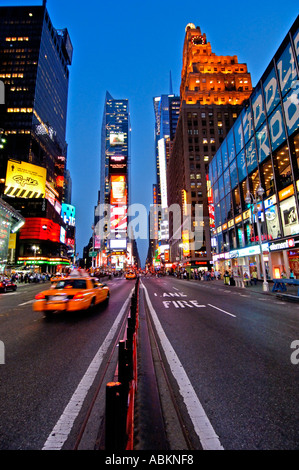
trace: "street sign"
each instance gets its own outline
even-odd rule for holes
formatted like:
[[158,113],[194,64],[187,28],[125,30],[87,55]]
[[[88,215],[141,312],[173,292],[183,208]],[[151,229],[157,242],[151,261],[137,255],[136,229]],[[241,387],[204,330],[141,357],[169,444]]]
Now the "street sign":
[[96,251],[91,251],[90,253],[89,251],[89,256],[92,257],[96,257],[97,253]]

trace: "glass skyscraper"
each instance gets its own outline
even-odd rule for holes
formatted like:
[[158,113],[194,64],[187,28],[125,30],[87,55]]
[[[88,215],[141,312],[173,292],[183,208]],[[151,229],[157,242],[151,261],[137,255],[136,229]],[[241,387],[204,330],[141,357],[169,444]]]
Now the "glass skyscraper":
[[[61,216],[61,206],[64,201],[66,182],[67,145],[65,140],[69,78],[69,67],[72,61],[72,46],[67,29],[57,30],[53,26],[44,1],[42,6],[0,7],[0,79],[5,83],[5,105],[0,107],[1,128],[6,139],[5,146],[0,151],[0,192],[6,200],[26,218],[25,226],[20,231],[17,243],[17,263],[30,265],[34,256],[35,264],[46,270],[55,269],[54,257],[60,265],[69,264],[67,253],[69,247],[64,241],[69,238],[67,232],[68,228]],[[32,245],[38,248],[33,253]]]
[[[237,272],[237,268],[242,266],[252,273],[254,269],[260,278],[262,278],[260,242],[262,246],[268,279],[279,278],[284,269],[289,276],[291,268],[299,279],[299,105],[299,70],[298,66],[299,48],[299,16],[293,25],[244,106],[233,127],[210,163],[209,172],[212,187],[215,211],[215,228],[212,233],[213,259],[217,268],[223,270],[230,269]],[[246,195],[250,192],[255,198],[260,187],[265,191],[257,206],[258,212],[254,214],[254,205],[248,204]],[[258,232],[259,224],[261,229],[261,236]]]
[[[124,268],[132,254],[132,245],[129,243],[127,230],[128,226],[127,211],[130,198],[130,123],[129,104],[127,99],[114,99],[107,91],[105,101],[102,124],[101,147],[101,170],[99,206],[96,211],[95,220],[95,233],[94,248],[98,250],[97,255],[96,266],[108,266],[116,270]],[[108,210],[109,212],[105,229],[105,233],[100,233],[97,229],[102,214],[99,214],[99,207],[105,204],[109,205]]]

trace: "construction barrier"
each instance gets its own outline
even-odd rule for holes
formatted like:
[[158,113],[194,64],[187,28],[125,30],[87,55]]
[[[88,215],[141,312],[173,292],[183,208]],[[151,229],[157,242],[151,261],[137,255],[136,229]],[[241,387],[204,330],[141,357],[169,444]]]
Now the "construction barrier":
[[112,451],[133,450],[134,442],[134,421],[135,395],[137,388],[137,333],[139,325],[139,313],[138,309],[139,301],[139,278],[137,278],[134,291],[131,298],[130,310],[127,319],[127,328],[123,339],[118,344],[118,364],[116,370],[117,381],[107,383],[106,388],[105,429],[105,449]]

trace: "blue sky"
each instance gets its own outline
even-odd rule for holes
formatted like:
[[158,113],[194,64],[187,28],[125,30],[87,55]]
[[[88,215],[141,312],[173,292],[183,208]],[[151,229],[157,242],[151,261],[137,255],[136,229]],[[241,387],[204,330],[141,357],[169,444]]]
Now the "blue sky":
[[[83,248],[89,241],[100,181],[100,146],[101,126],[106,90],[116,99],[128,99],[131,118],[131,189],[132,203],[141,203],[148,207],[152,201],[152,188],[155,178],[153,97],[169,93],[169,73],[172,72],[173,92],[179,95],[182,61],[182,54],[186,25],[190,22],[200,27],[212,46],[212,51],[219,55],[237,55],[240,63],[246,62],[254,85],[263,73],[298,14],[298,0],[272,0],[240,2],[230,1],[196,2],[188,0],[126,0],[88,0],[84,2],[77,0],[47,0],[47,8],[54,27],[58,29],[67,28],[74,48],[73,63],[70,69],[70,79],[67,124],[68,162],[73,184],[72,202],[76,207],[77,229],[77,250],[81,257]],[[19,5],[41,5],[43,0],[14,1],[0,0],[0,5],[14,6]],[[145,241],[138,243],[141,260],[145,261],[148,245]]]

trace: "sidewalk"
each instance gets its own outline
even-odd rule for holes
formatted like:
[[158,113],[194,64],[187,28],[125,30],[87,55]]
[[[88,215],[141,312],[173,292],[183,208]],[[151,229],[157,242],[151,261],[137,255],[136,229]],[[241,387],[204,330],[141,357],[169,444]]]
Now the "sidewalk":
[[283,292],[272,292],[273,285],[274,285],[273,281],[268,281],[269,289],[269,291],[263,291],[263,282],[260,280],[258,280],[256,285],[254,285],[254,283],[251,285],[244,286],[244,288],[230,285],[225,287],[224,283],[223,278],[222,280],[218,280],[208,281],[200,280],[202,281],[193,280],[193,282],[205,283],[209,283],[215,285],[223,285],[224,287],[243,290],[248,290],[262,294],[276,296],[283,296],[284,294],[298,297],[298,301],[299,301],[298,290],[298,286],[287,285],[287,291]]

